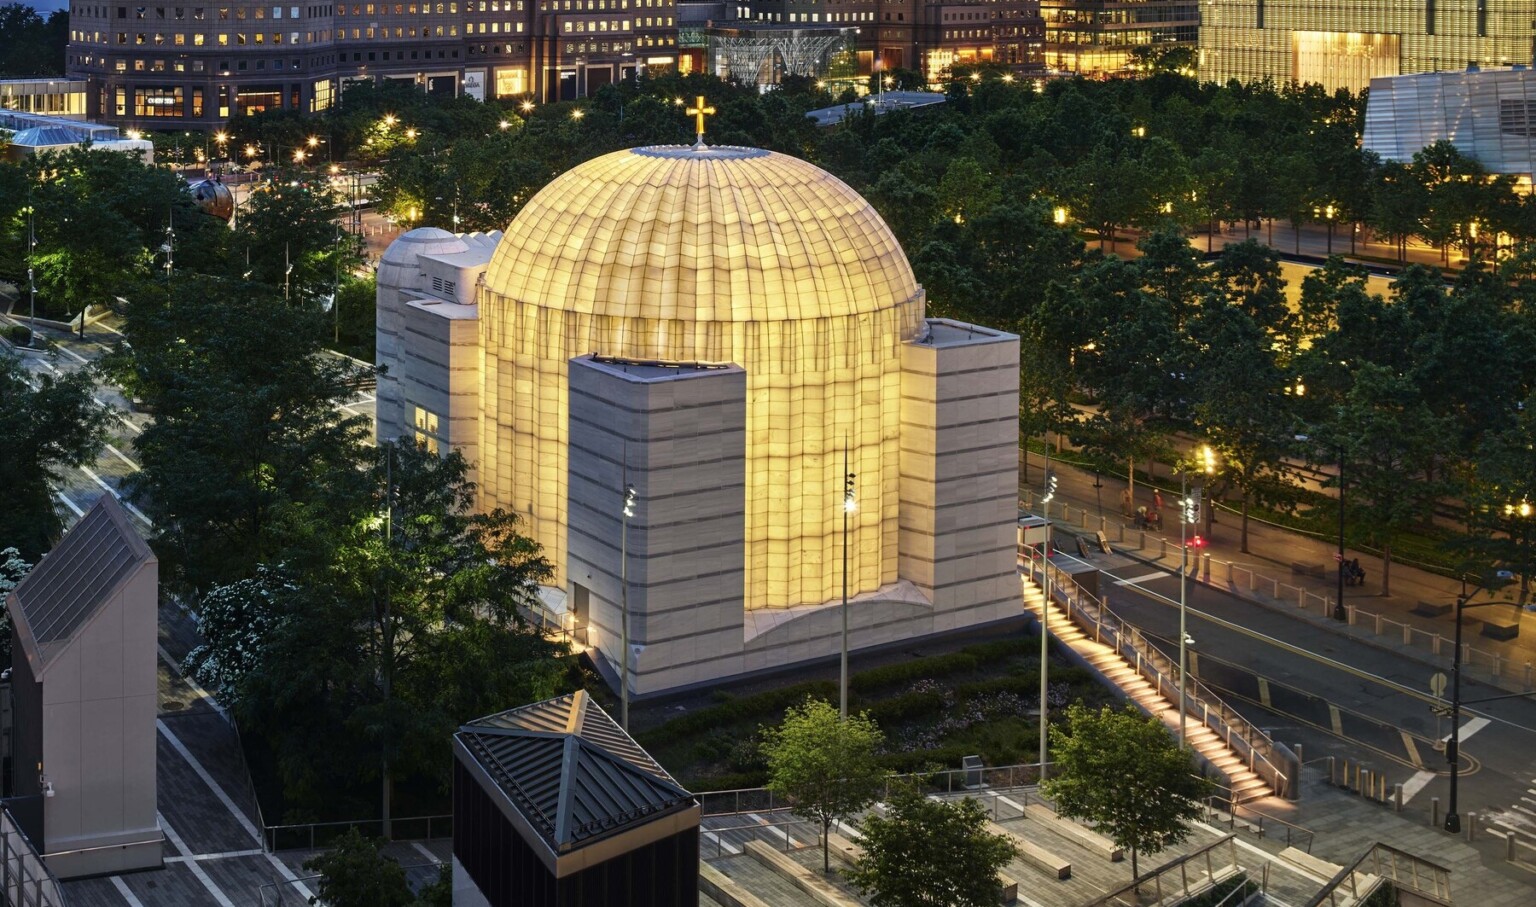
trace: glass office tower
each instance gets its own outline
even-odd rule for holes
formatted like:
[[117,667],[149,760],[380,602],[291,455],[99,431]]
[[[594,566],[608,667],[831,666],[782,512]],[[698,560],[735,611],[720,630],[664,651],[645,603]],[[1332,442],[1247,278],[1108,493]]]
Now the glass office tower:
[[1469,65],[1496,66],[1532,62],[1536,0],[1200,0],[1199,66],[1201,79],[1223,82],[1230,79],[1316,82],[1331,90],[1346,88],[1356,93],[1366,88],[1372,78],[1413,73],[1463,69]]

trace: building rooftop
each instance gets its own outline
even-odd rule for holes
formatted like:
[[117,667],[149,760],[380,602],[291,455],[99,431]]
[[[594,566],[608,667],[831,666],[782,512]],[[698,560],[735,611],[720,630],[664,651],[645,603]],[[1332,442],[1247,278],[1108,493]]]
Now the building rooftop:
[[727,363],[673,363],[623,359],[588,355],[573,359],[575,363],[635,382],[670,381],[719,374],[725,372],[742,372],[741,367]]
[[41,676],[49,663],[74,639],[77,633],[119,590],[122,585],[142,566],[154,559],[153,553],[129,523],[125,510],[111,495],[103,495],[45,558],[9,593],[7,604],[22,650],[32,666],[33,676]]
[[927,331],[913,342],[938,348],[949,348],[986,343],[1004,342],[1013,340],[1015,336],[1008,333],[942,318],[930,318],[925,320]]
[[584,692],[579,692],[483,718],[462,727],[454,739],[484,774],[514,811],[555,857],[675,813],[697,809],[697,803]]

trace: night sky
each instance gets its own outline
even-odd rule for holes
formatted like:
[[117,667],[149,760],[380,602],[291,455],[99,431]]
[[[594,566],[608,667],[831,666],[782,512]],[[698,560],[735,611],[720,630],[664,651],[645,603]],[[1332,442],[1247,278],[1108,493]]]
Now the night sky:
[[68,4],[68,0],[25,0],[25,4],[32,7],[40,12],[45,17],[54,10],[66,8]]

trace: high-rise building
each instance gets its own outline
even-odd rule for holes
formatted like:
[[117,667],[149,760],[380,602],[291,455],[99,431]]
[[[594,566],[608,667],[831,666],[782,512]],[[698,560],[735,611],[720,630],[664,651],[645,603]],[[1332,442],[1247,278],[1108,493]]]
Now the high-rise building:
[[[998,64],[1021,72],[1041,69],[1044,27],[1039,0],[811,0],[738,0],[722,4],[701,4],[718,11],[708,25],[739,30],[742,38],[750,41],[754,29],[853,29],[856,65],[851,68],[860,76],[896,69],[918,70],[933,82],[945,77],[955,65]],[[767,58],[762,69],[782,68]]]
[[1317,83],[1329,90],[1344,88],[1356,93],[1368,87],[1372,78],[1466,68],[1470,64],[1497,66],[1531,62],[1536,31],[1536,4],[1527,0],[1205,0],[1200,4],[1199,69],[1200,78],[1215,81],[1268,79],[1281,84],[1293,81]]
[[1041,0],[1041,11],[1044,22],[1044,64],[1051,71],[1090,75],[1116,73],[1126,70],[1133,61],[1133,53],[1140,48],[1170,49],[1177,47],[1195,47],[1200,14],[1196,0]]
[[532,98],[539,101],[582,97],[633,72],[670,68],[676,64],[676,0],[440,0],[274,5],[246,0],[223,0],[223,5],[127,6],[72,2],[67,67],[70,78],[88,80],[88,115],[112,122],[157,129],[218,125],[239,114],[278,109],[316,112],[330,108],[347,82],[370,79],[404,79],[433,94]]

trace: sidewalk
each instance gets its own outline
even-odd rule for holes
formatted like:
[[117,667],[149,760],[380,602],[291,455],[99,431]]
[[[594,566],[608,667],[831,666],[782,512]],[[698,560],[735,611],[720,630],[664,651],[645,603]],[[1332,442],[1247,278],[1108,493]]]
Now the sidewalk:
[[[1239,552],[1240,515],[1220,508],[1203,552],[1190,551],[1192,577],[1275,610],[1301,612],[1317,627],[1344,634],[1448,672],[1455,636],[1454,607],[1438,616],[1420,605],[1453,606],[1461,583],[1425,570],[1396,562],[1391,567],[1391,595],[1381,595],[1381,561],[1373,555],[1346,548],[1346,558],[1358,558],[1368,577],[1365,584],[1344,589],[1348,626],[1332,619],[1336,594],[1337,542],[1249,519],[1249,555]],[[1094,489],[1094,473],[1052,457],[1052,470],[1059,482],[1051,513],[1057,529],[1090,537],[1101,529],[1118,552],[1178,572],[1181,557],[1177,519],[1178,484],[1161,466],[1154,486],[1138,480],[1134,506],[1151,506],[1154,487],[1164,495],[1163,534],[1134,530],[1120,512],[1120,498],[1127,484],[1122,476],[1100,475],[1101,488]],[[1507,603],[1468,609],[1463,619],[1463,674],[1516,693],[1536,689],[1536,624],[1511,598],[1514,590],[1505,590],[1491,599],[1486,593],[1477,600]],[[1020,489],[1021,506],[1036,511],[1044,458],[1029,452],[1030,487]],[[1196,567],[1197,554],[1208,556],[1209,562]],[[1484,633],[1515,634],[1505,640]]]

